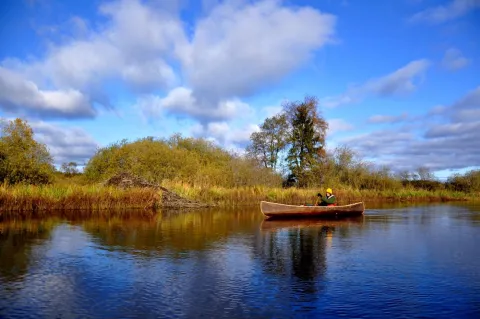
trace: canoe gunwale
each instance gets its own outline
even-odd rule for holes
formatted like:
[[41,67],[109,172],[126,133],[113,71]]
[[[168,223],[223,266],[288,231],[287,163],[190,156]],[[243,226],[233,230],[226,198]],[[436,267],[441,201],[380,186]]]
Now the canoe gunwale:
[[325,217],[336,217],[358,215],[362,215],[365,209],[363,201],[351,204],[338,206],[307,206],[284,204],[265,201],[261,201],[260,206],[263,215],[269,218],[292,218]]

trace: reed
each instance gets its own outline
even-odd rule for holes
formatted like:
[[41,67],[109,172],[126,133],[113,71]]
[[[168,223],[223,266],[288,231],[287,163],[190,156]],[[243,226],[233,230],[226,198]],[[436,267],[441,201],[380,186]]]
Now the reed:
[[153,203],[161,197],[157,191],[150,189],[133,188],[127,190],[111,187],[107,187],[96,185],[47,185],[43,186],[25,185],[16,185],[12,186],[2,185],[0,188],[0,217],[20,215],[30,212],[36,213],[63,210],[83,210],[87,211],[128,209],[137,208],[142,208]]
[[[24,185],[0,185],[0,217],[32,215],[41,216],[53,211],[102,211],[108,215],[115,211],[130,209],[142,209],[161,206],[161,192],[152,189],[138,188],[123,189],[96,185],[53,184],[44,186]],[[214,204],[224,207],[232,207],[250,205],[256,205],[262,200],[293,204],[301,204],[314,203],[318,192],[324,190],[314,189],[280,188],[261,186],[252,186],[229,188],[215,186],[206,188],[195,186],[182,182],[165,182],[161,185],[183,197],[201,202]],[[372,189],[360,190],[344,186],[339,186],[334,190],[339,204],[347,204],[359,201],[433,201],[474,200],[479,198],[478,194],[442,190],[434,191],[421,190],[407,187],[395,190],[376,190]]]
[[[323,194],[325,190],[317,189],[279,188],[259,186],[239,187],[233,188],[211,187],[208,188],[196,187],[186,183],[176,182],[165,182],[161,185],[172,190],[182,196],[190,199],[225,206],[230,206],[253,205],[262,200],[284,203],[301,204],[314,203],[316,199],[316,195],[320,190]],[[393,190],[384,190],[366,189],[362,190],[356,189],[346,186],[340,186],[334,190],[339,204],[347,204],[359,201],[441,201],[470,200],[479,199],[478,194],[443,190],[432,191],[415,189],[410,187]]]

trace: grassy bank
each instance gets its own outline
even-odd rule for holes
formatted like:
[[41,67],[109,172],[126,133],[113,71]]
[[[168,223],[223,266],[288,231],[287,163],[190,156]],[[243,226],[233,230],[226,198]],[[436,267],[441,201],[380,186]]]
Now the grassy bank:
[[50,185],[42,186],[24,185],[6,186],[4,185],[0,187],[0,216],[10,215],[12,213],[22,212],[22,214],[29,212],[37,213],[58,210],[115,210],[129,208],[144,208],[153,203],[161,197],[157,191],[149,189],[136,189],[124,190],[112,187],[106,187],[94,185]]
[[[97,210],[142,209],[161,204],[161,193],[152,189],[133,188],[126,190],[117,188],[94,185],[77,185],[56,184],[43,186],[22,185],[8,186],[0,186],[0,217],[21,212],[33,212],[37,213],[59,210]],[[318,189],[276,188],[264,187],[248,187],[228,188],[216,187],[204,188],[194,187],[184,183],[164,183],[163,186],[186,198],[206,203],[210,203],[225,207],[249,205],[256,205],[262,200],[298,204],[313,203]],[[437,201],[470,200],[479,199],[478,194],[467,194],[462,192],[440,191],[430,191],[407,188],[381,191],[375,190],[357,190],[339,187],[335,191],[339,204],[347,204],[358,201]]]
[[[243,187],[233,188],[211,187],[207,189],[203,188],[195,187],[182,183],[164,183],[163,186],[187,198],[205,202],[211,202],[226,206],[233,206],[255,204],[262,200],[273,201],[281,203],[292,203],[299,204],[314,203],[318,192],[324,193],[324,190],[320,189],[275,188],[269,187]],[[469,194],[462,192],[455,192],[444,190],[431,191],[415,189],[410,187],[402,188],[398,190],[358,190],[346,187],[340,187],[334,190],[334,191],[340,205],[347,204],[359,201],[448,201],[471,200],[478,199],[480,194]]]

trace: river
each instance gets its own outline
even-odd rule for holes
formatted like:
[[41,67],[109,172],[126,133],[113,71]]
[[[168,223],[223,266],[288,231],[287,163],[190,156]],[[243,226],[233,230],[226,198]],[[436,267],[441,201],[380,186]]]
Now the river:
[[264,221],[258,207],[226,210],[214,209],[185,213],[165,213],[139,218],[127,213],[123,218],[67,218],[53,217],[41,220],[7,221],[0,223],[0,318],[304,318],[480,318],[480,205],[454,204],[368,205],[364,217],[345,220],[318,221]]

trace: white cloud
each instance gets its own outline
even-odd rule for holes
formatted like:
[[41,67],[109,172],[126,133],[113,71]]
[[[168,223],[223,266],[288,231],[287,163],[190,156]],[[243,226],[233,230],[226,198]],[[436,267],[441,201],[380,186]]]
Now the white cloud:
[[92,82],[97,83],[108,78],[122,77],[127,83],[153,85],[158,88],[167,87],[173,81],[174,73],[170,66],[162,58],[169,56],[171,51],[175,50],[176,42],[180,43],[184,36],[180,21],[159,10],[153,10],[137,1],[131,0],[124,0],[109,3],[100,7],[100,12],[109,19],[105,29],[99,32],[92,33],[88,39],[72,41],[62,46],[55,47],[49,54],[47,59],[42,64],[42,73],[50,75],[56,85],[60,87],[67,86],[82,88],[88,87]]
[[[74,161],[81,165],[89,160],[100,146],[95,139],[82,128],[73,126],[66,126],[56,123],[48,123],[43,121],[31,120],[27,122],[33,131],[35,140],[46,145],[54,160],[55,164],[60,165],[65,162]],[[15,118],[0,118],[0,121],[11,121]]]
[[0,66],[0,108],[10,113],[27,113],[49,117],[94,117],[96,113],[90,104],[87,97],[77,90],[72,89],[56,90],[42,90],[38,88],[36,84],[30,81],[26,80],[18,74]]
[[150,106],[155,105],[156,112],[151,112],[151,107],[143,108],[150,114],[158,114],[158,109],[165,109],[177,115],[193,116],[203,122],[225,120],[241,114],[250,113],[248,106],[240,101],[240,97],[246,96],[278,80],[308,60],[315,50],[329,42],[334,33],[335,17],[320,12],[310,7],[305,7],[296,9],[282,6],[280,2],[268,0],[254,3],[242,2],[225,2],[221,4],[208,4],[211,9],[208,15],[196,23],[191,41],[178,45],[176,53],[182,63],[186,81],[184,86],[173,89],[164,98],[156,97],[157,103],[148,102]]
[[463,122],[480,121],[480,86],[477,87],[469,92],[462,98],[456,102],[448,109],[446,111],[450,116],[453,122]]
[[461,17],[465,15],[471,11],[480,7],[480,0],[454,0],[445,5],[439,5],[441,6],[432,7],[414,14],[410,19],[411,22],[425,22],[433,24],[437,24],[456,19]]
[[[473,132],[480,132],[480,120],[475,122],[467,123],[453,123],[438,125],[435,126],[426,131],[425,137],[429,138],[448,137],[457,136],[465,134],[470,134]],[[480,147],[480,142],[478,144]]]
[[[35,89],[24,91],[24,99],[37,100],[36,92],[50,91],[71,92],[61,96],[57,94],[54,98],[62,100],[61,104],[68,104],[70,98],[83,96],[82,107],[73,108],[67,117],[85,117],[85,108],[90,110],[89,117],[96,114],[93,107],[97,103],[108,107],[112,105],[103,88],[110,81],[122,81],[131,89],[153,97],[161,91],[170,91],[160,104],[173,105],[176,99],[187,99],[187,105],[166,108],[175,113],[195,117],[203,121],[218,121],[229,117],[239,106],[239,99],[277,81],[307,61],[315,51],[331,41],[334,33],[335,17],[321,12],[311,7],[292,7],[282,5],[281,1],[267,0],[257,2],[239,1],[212,2],[204,4],[209,8],[202,17],[188,26],[181,21],[178,9],[181,5],[173,3],[145,2],[137,0],[118,0],[101,5],[99,11],[106,19],[99,24],[89,23],[79,17],[72,17],[70,23],[73,27],[61,34],[55,32],[56,36],[63,37],[64,41],[51,46],[42,59],[24,61],[9,59],[2,61],[0,65],[17,75],[19,82],[31,83]],[[45,114],[43,106],[36,103],[26,105],[0,91],[1,106],[17,112]],[[58,116],[65,115],[61,111],[55,110]]]
[[233,130],[232,134],[229,137],[229,141],[236,143],[244,144],[248,142],[249,142],[251,134],[254,132],[256,132],[260,131],[260,127],[258,125],[254,124],[249,124],[237,130]]
[[268,106],[264,107],[261,109],[261,113],[265,115],[265,117],[272,117],[278,114],[282,111],[282,106],[278,105],[279,106]]
[[191,129],[192,134],[198,137],[203,137],[222,145],[228,148],[237,150],[241,147],[245,146],[249,141],[251,134],[260,130],[259,126],[255,124],[249,124],[229,123],[222,121],[224,122],[211,122],[204,125],[198,124],[193,126]]
[[331,119],[327,121],[329,126],[328,129],[328,133],[332,135],[338,132],[354,130],[354,126],[343,119],[338,118],[336,119]]
[[251,115],[253,111],[249,105],[237,99],[224,100],[208,106],[199,104],[193,94],[192,90],[184,87],[178,87],[170,91],[167,96],[163,98],[153,95],[141,97],[137,102],[136,107],[140,109],[143,113],[149,117],[159,117],[165,113],[174,115],[180,117],[193,117],[203,122],[232,119],[238,116],[247,116]]
[[445,54],[442,61],[442,66],[446,69],[452,71],[458,70],[462,68],[467,66],[469,64],[470,60],[463,56],[460,50],[459,50],[455,48],[449,48],[445,53]]
[[28,123],[32,128],[34,132],[36,140],[47,145],[50,153],[53,156],[55,163],[59,165],[65,162],[73,161],[82,164],[87,162],[94,154],[99,146],[99,144],[86,132],[82,128],[69,126],[68,128],[61,125],[43,122],[44,121],[32,121]]
[[431,111],[423,118],[417,127],[410,125],[394,129],[375,131],[362,135],[343,139],[341,142],[346,144],[357,150],[362,156],[374,159],[376,164],[389,166],[396,170],[413,170],[421,166],[426,166],[434,170],[455,169],[476,166],[480,163],[480,142],[477,135],[480,129],[480,86],[470,92],[453,104],[439,108],[437,106],[434,118]]
[[207,124],[207,132],[208,134],[214,136],[212,137],[223,138],[228,133],[230,129],[229,125],[225,122],[212,122]]
[[248,95],[265,85],[275,82],[306,61],[314,51],[330,41],[334,33],[335,17],[318,11],[310,7],[293,8],[280,5],[280,1],[267,0],[253,3],[243,2],[226,2],[215,7],[208,16],[197,23],[191,43],[182,52],[181,57],[189,84],[194,89],[194,95],[201,99],[221,99],[226,97]]
[[121,72],[121,77],[129,84],[137,90],[154,90],[159,87],[162,87],[164,84],[169,87],[173,85],[177,82],[175,73],[172,68],[161,59],[149,60],[143,63],[134,64],[126,66]]
[[[154,9],[136,0],[123,0],[109,3],[100,7],[100,11],[108,20],[96,30],[87,30],[87,24],[76,16],[72,23],[81,29],[82,36],[51,47],[43,60],[25,61],[6,59],[0,63],[4,71],[2,77],[15,75],[16,86],[23,82],[23,98],[30,103],[14,98],[8,92],[0,91],[0,105],[18,113],[54,114],[67,117],[86,117],[85,109],[89,109],[88,116],[93,116],[97,113],[93,109],[94,101],[109,106],[109,102],[101,87],[111,79],[122,80],[134,90],[145,90],[168,89],[176,84],[177,78],[172,66],[166,61],[173,56],[177,46],[181,46],[186,41],[181,22],[178,18],[158,9]],[[55,99],[55,102],[34,103],[43,92],[56,92],[62,92],[46,99]],[[67,113],[64,109],[58,110],[56,103],[70,107]],[[81,104],[81,107],[73,107],[72,104]],[[75,103],[70,100],[75,99]]]
[[321,100],[321,104],[327,107],[336,107],[345,104],[349,104],[359,102],[369,96],[378,96],[382,97],[391,96],[400,96],[409,94],[415,91],[425,72],[430,65],[428,60],[423,59],[413,61],[401,68],[389,74],[376,79],[372,79],[363,84],[350,87],[345,93],[335,97],[328,97]]
[[373,123],[377,124],[382,123],[396,123],[404,121],[408,118],[408,114],[404,113],[402,114],[397,116],[381,115],[377,115],[371,116],[368,120],[369,123]]

